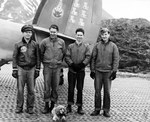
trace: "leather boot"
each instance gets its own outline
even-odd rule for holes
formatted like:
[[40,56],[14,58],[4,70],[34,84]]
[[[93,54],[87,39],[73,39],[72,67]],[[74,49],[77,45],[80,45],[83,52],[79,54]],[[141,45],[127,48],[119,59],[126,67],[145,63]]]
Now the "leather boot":
[[81,115],[85,114],[84,110],[83,112],[82,106],[79,106],[77,110],[77,113]]
[[19,113],[18,114],[23,112],[22,108],[18,109],[19,108],[16,108],[15,113]]
[[24,111],[29,114],[33,114],[34,113],[33,108],[29,108]]
[[71,113],[72,111],[71,105],[68,105],[66,109],[67,113]]
[[100,111],[101,110],[95,110],[89,115],[93,116],[95,116],[99,115]]
[[103,116],[108,117],[110,117],[110,113],[106,111],[104,111]]
[[43,111],[41,112],[44,114],[50,113],[49,112],[49,102],[45,102],[45,106]]

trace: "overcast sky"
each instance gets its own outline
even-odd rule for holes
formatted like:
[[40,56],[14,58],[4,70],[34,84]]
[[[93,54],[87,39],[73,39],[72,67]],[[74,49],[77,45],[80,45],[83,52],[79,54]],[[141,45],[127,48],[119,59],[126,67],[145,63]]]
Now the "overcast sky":
[[138,18],[144,18],[150,21],[150,0],[102,0],[102,5],[104,10],[105,10],[111,15],[115,18],[131,18],[129,19]]

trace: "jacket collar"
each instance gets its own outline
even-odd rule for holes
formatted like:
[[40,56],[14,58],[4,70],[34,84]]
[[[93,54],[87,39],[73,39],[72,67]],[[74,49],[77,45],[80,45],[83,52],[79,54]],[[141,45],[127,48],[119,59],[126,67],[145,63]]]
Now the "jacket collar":
[[108,42],[112,41],[109,39],[107,43],[103,43],[105,42],[101,39],[101,43],[106,45],[110,43]]
[[48,39],[52,42],[53,42],[57,41],[57,37],[55,38],[48,37],[50,38]]
[[[24,38],[23,36],[22,41],[23,43],[27,43]],[[32,42],[31,41],[31,39],[30,39],[28,43]]]

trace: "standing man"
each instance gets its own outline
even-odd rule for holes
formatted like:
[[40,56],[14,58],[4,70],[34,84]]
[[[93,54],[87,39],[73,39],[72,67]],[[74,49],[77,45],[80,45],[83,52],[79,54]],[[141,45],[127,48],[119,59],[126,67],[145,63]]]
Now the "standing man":
[[84,111],[82,109],[83,104],[82,97],[83,88],[84,84],[85,70],[86,65],[89,63],[90,59],[90,55],[91,55],[89,46],[83,43],[84,34],[84,30],[82,28],[78,28],[76,31],[76,39],[75,43],[69,45],[67,51],[65,60],[69,67],[68,76],[68,102],[67,111],[68,113],[72,111],[71,105],[75,104],[74,103],[74,90],[76,85],[77,91],[77,100],[76,104],[78,107],[78,108],[77,112],[82,115],[84,114]]
[[24,99],[24,91],[25,83],[27,86],[27,113],[32,114],[33,114],[33,110],[35,98],[34,90],[35,86],[35,77],[36,79],[39,75],[40,67],[39,48],[38,44],[34,41],[36,40],[32,40],[33,30],[33,29],[32,25],[24,25],[21,29],[21,31],[23,35],[23,37],[21,41],[15,44],[15,48],[13,54],[13,71],[12,76],[17,79],[17,104],[15,112],[17,113],[21,113],[23,109]]
[[[45,106],[43,112],[45,114],[51,112],[51,111],[54,107],[55,103],[56,103],[58,98],[57,89],[59,84],[60,78],[60,73],[62,62],[65,52],[65,42],[61,39],[57,37],[58,32],[59,30],[58,26],[53,24],[54,25],[51,25],[49,29],[50,35],[48,38],[43,39],[40,45],[41,56],[41,60],[43,64],[44,68],[43,70],[44,82],[44,96]],[[51,105],[49,108],[49,103],[51,100]]]
[[115,79],[117,70],[119,63],[119,54],[117,46],[109,39],[110,35],[110,31],[106,28],[102,28],[100,31],[101,41],[100,41],[94,46],[92,54],[91,63],[91,72],[90,76],[94,79],[95,95],[95,109],[91,114],[91,116],[96,116],[100,113],[101,107],[101,92],[102,86],[104,89],[103,106],[104,113],[102,114],[106,117],[110,117],[110,112],[109,114],[110,108],[110,94],[111,84],[111,80]]

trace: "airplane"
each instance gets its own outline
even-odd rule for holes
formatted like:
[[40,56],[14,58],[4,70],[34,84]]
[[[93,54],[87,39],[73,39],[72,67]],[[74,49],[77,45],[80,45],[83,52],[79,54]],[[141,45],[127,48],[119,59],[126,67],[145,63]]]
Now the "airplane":
[[[93,45],[96,41],[98,37],[100,25],[102,17],[102,0],[41,0],[41,2],[37,9],[36,13],[32,22],[33,28],[34,26],[36,40],[39,42],[43,39],[49,36],[49,29],[48,29],[51,24],[55,24],[59,26],[59,30],[58,37],[62,38],[65,42],[66,44],[66,48],[71,42],[72,44],[75,40],[75,30],[80,27],[84,29],[85,31],[85,39],[88,44]],[[0,19],[0,53],[0,67],[12,60],[12,55],[14,47],[14,44],[19,41],[22,37],[21,28],[24,24],[12,22]]]

